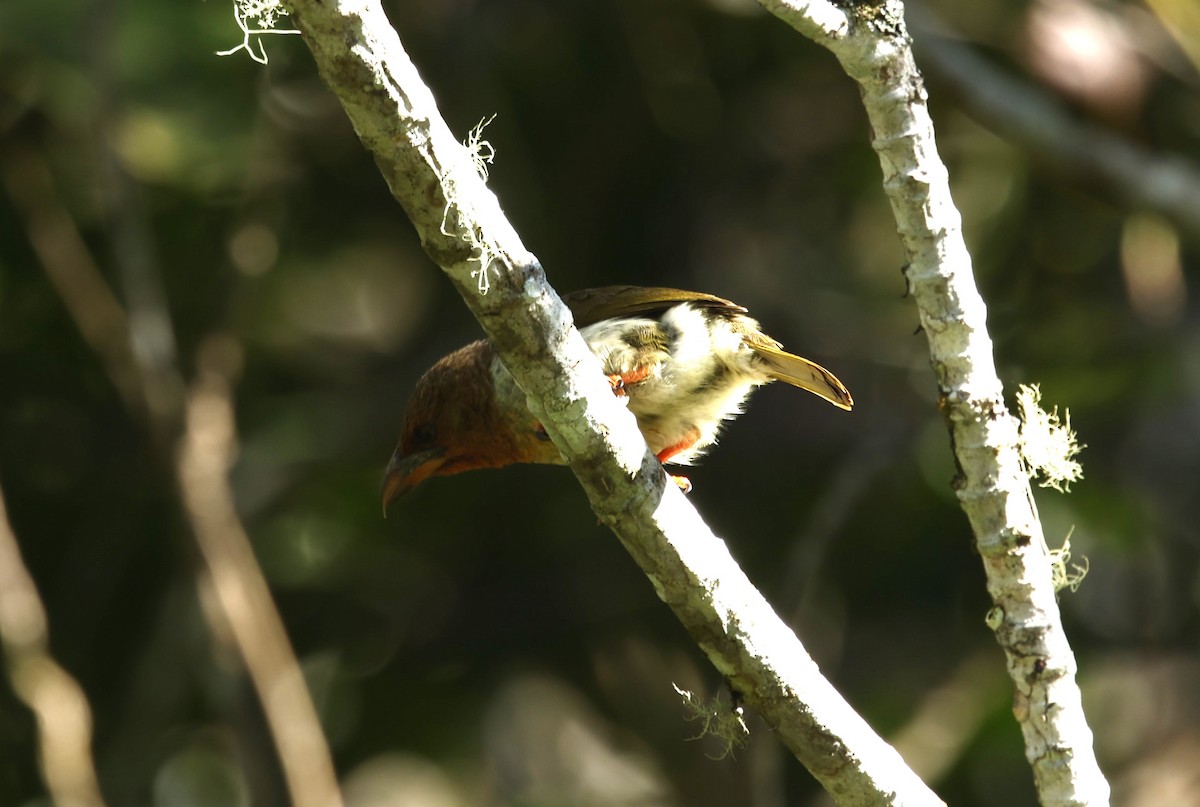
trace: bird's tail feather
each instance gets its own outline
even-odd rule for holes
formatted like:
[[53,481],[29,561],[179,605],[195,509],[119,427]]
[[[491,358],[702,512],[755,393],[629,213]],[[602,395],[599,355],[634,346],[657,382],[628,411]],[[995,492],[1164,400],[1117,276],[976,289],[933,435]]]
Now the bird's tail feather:
[[804,358],[765,345],[755,345],[754,350],[763,361],[767,372],[772,378],[811,392],[840,408],[850,410],[853,405],[852,396],[845,386],[831,373],[819,365]]

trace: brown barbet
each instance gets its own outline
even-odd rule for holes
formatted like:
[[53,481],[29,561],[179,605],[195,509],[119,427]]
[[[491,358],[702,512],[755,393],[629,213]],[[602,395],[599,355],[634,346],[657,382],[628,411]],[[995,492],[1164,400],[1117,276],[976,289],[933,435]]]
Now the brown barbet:
[[[807,359],[786,352],[778,342],[765,334],[743,307],[714,295],[664,288],[613,286],[572,293],[564,297],[589,348],[599,358],[615,394],[624,398],[650,448],[662,463],[690,464],[715,442],[723,423],[739,415],[750,391],[776,379],[808,391],[847,411],[854,404],[848,390],[833,374]],[[526,398],[488,341],[481,339],[435,362],[418,382],[411,398],[398,445],[387,467],[382,492],[384,511],[391,502],[428,478],[519,463],[566,463],[526,404]],[[691,486],[685,478],[674,478],[686,490]]]

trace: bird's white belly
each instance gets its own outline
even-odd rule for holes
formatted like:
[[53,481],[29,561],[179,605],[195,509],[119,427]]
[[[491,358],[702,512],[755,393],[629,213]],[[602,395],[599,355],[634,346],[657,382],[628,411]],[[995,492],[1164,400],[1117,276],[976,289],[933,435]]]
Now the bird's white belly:
[[[678,389],[656,389],[653,380],[632,386],[628,391],[629,407],[638,420],[639,426],[651,448],[656,454],[685,442],[690,443],[688,448],[671,456],[669,462],[680,464],[690,464],[715,442],[723,422],[741,412],[742,404],[755,385],[747,381],[728,385],[721,390],[702,395],[680,393]],[[653,399],[653,405],[647,402],[647,398]]]
[[665,313],[662,319],[626,318],[603,321],[582,329],[584,338],[603,363],[606,373],[618,376],[645,369],[649,374],[642,380],[627,385],[623,391],[651,449],[657,454],[686,442],[688,447],[669,457],[671,463],[689,464],[716,441],[722,422],[739,414],[743,403],[751,390],[770,379],[754,366],[742,337],[721,320],[710,320],[688,305],[679,305]]

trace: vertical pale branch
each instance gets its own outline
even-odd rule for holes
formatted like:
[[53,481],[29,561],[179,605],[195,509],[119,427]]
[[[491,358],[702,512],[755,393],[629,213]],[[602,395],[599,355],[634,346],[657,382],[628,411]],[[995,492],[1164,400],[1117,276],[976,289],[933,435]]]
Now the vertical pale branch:
[[947,171],[938,155],[923,82],[915,64],[899,1],[842,9],[830,3],[759,0],[764,7],[836,55],[846,72],[858,82],[874,135],[873,145],[882,165],[884,185],[908,259],[906,277],[924,329],[959,471],[953,486],[972,526],[995,607],[988,619],[1004,652],[1016,691],[1014,711],[1022,729],[1039,796],[1044,805],[1099,805],[1108,803],[1109,788],[1097,764],[1076,681],[1076,663],[1062,626],[1052,579],[1050,559],[1017,448],[1017,421],[1005,406],[986,324],[986,308],[976,288],[958,214],[950,194]]
[[50,796],[59,807],[103,807],[91,749],[91,712],[84,692],[75,679],[50,656],[46,612],[33,581],[23,562],[16,538],[8,518],[3,493],[0,489],[0,640],[7,658],[7,665],[14,692],[33,711],[38,727],[38,751],[43,776]]
[[[451,133],[377,0],[288,0],[292,14],[326,84],[335,92],[390,188],[413,222],[426,251],[453,281],[528,397],[529,405],[571,465],[597,514],[615,533],[730,686],[773,727],[777,735],[842,805],[942,804],[825,680],[802,646],[732,560],[723,542],[713,535],[650,453],[629,412],[616,401],[597,361],[570,322],[570,315],[509,223],[464,148]],[[483,294],[480,272],[486,270],[490,290]]]

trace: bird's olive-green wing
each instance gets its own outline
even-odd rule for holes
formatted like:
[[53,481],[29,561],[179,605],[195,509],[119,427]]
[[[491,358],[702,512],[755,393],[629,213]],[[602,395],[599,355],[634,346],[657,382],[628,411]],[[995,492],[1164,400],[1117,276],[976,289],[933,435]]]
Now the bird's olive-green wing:
[[710,294],[660,287],[609,286],[578,291],[565,295],[564,300],[571,309],[578,327],[584,327],[606,319],[633,316],[653,316],[682,303],[689,303],[729,320],[756,354],[771,377],[814,393],[838,407],[849,410],[853,404],[851,395],[844,385],[829,371],[809,360],[785,351],[780,343],[763,333],[756,322],[747,316],[747,310],[733,302]]
[[622,285],[581,290],[567,294],[563,298],[572,311],[577,327],[583,327],[609,318],[631,316],[647,316],[662,312],[680,303],[690,303],[729,316],[745,314],[747,309],[728,300],[710,294],[660,287],[643,287]]

